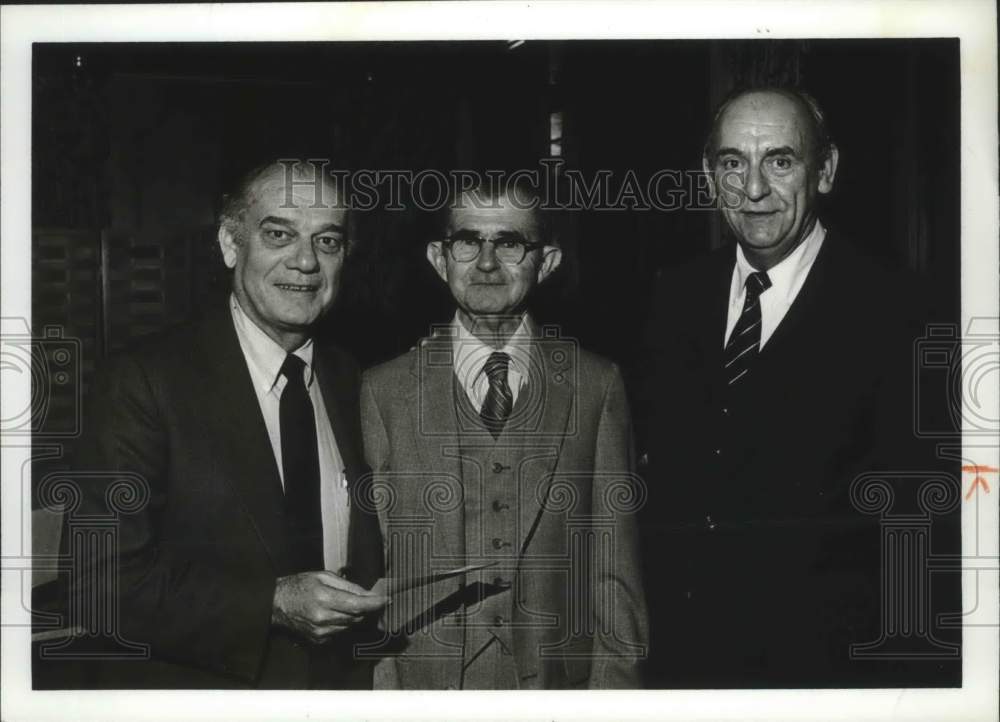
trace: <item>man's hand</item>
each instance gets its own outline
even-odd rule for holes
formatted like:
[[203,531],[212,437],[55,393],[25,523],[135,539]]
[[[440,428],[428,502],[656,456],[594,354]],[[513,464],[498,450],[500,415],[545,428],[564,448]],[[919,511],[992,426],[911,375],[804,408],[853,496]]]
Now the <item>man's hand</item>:
[[272,623],[293,630],[318,645],[328,641],[335,635],[349,629],[363,620],[365,616],[381,611],[388,601],[387,597],[367,590],[328,571],[301,573],[282,577],[277,580],[272,609]]

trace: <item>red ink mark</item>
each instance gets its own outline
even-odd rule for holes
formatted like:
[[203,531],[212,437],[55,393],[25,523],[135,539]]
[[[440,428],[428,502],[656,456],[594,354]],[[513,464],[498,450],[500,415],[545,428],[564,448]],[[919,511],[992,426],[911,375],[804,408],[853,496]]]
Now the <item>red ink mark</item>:
[[969,465],[962,466],[962,471],[974,474],[976,475],[965,497],[967,501],[971,498],[977,487],[981,485],[986,493],[990,493],[990,488],[983,474],[990,473],[999,473],[1000,469],[987,466]]

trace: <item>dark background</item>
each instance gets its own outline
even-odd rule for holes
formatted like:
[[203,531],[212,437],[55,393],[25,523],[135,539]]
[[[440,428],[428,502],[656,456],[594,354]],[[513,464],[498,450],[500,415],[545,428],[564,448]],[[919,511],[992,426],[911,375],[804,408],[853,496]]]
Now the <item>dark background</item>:
[[[607,168],[618,182],[630,168],[642,179],[659,169],[697,170],[712,108],[731,86],[753,80],[796,82],[814,94],[826,109],[842,156],[834,194],[826,200],[825,221],[889,264],[910,267],[936,285],[950,311],[957,309],[960,240],[958,41],[933,39],[841,41],[601,41],[529,42],[513,49],[504,42],[386,43],[36,44],[34,55],[33,137],[34,325],[58,324],[83,341],[84,384],[96,360],[140,336],[198,313],[228,282],[215,248],[215,219],[220,195],[247,168],[271,156],[330,157],[339,168],[359,169],[535,168],[550,151],[550,116],[562,114],[561,158],[586,176]],[[711,249],[724,241],[716,214],[704,210],[584,212],[573,220],[573,261],[539,304],[538,313],[590,347],[628,365],[657,271]],[[411,211],[365,213],[358,227],[364,246],[345,296],[324,329],[368,364],[397,355],[449,314],[447,299],[423,259],[424,225]]]

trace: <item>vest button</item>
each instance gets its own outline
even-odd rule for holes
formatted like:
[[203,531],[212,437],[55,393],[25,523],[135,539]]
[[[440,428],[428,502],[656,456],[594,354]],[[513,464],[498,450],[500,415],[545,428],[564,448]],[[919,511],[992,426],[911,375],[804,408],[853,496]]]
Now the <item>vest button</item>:
[[499,615],[498,615],[494,617],[493,622],[495,626],[503,626],[504,622],[505,621],[503,617]]
[[502,464],[498,462],[494,462],[492,466],[492,471],[498,474],[502,472],[506,468]]
[[494,549],[499,550],[506,546],[510,546],[509,542],[506,542],[499,538],[493,538],[492,545]]
[[508,588],[510,587],[510,583],[506,582],[502,577],[498,576],[493,579],[493,585],[497,587]]
[[492,502],[492,508],[495,512],[499,512],[508,509],[510,506],[497,500]]

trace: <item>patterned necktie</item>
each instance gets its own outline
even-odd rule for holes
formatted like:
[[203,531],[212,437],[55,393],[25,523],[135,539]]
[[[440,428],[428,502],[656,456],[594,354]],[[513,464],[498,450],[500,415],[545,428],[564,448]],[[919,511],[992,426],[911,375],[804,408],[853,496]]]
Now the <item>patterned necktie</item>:
[[315,571],[324,569],[322,542],[322,522],[320,502],[320,477],[316,427],[313,407],[304,380],[305,362],[293,354],[288,354],[279,372],[287,379],[280,400],[280,430],[286,518],[292,565],[296,571]]
[[513,405],[513,396],[507,380],[510,357],[505,352],[493,352],[485,363],[484,369],[489,381],[489,388],[480,412],[481,419],[494,438],[498,438],[511,412]]
[[748,277],[745,284],[746,292],[743,310],[724,349],[724,372],[727,383],[730,387],[746,375],[759,352],[761,337],[761,313],[759,300],[760,294],[770,288],[771,282],[766,272],[755,272]]

